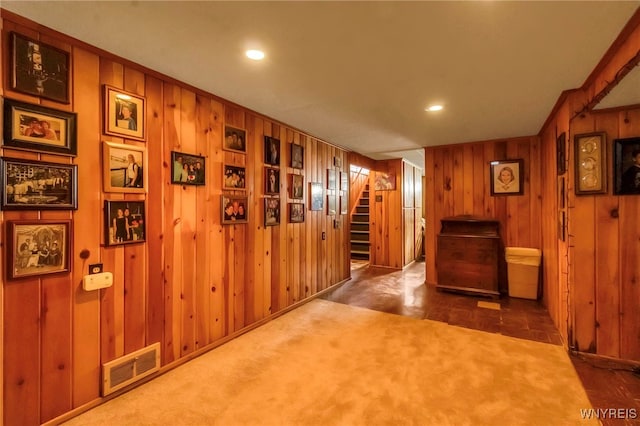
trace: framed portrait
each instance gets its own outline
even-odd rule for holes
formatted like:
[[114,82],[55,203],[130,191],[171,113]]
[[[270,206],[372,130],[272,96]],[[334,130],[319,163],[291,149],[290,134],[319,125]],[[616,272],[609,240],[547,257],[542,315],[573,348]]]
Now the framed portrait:
[[205,185],[205,158],[201,156],[174,151],[171,151],[171,184],[192,185]]
[[104,213],[105,246],[121,245],[144,242],[146,239],[146,230],[145,201],[113,201],[105,200]]
[[334,167],[339,168],[343,167],[342,166],[342,158],[337,156],[334,156],[333,159],[333,163]]
[[327,189],[331,190],[335,190],[337,187],[337,177],[336,170],[332,169],[327,169]]
[[16,91],[67,104],[69,103],[69,83],[70,53],[14,32],[11,32],[11,46],[12,50],[11,61],[11,88]]
[[232,151],[244,154],[246,153],[246,130],[230,126],[225,124],[225,138],[223,142],[223,149],[228,151]]
[[614,139],[614,151],[615,187],[614,194],[621,195],[640,194],[640,137],[631,138]]
[[304,204],[300,203],[289,203],[289,223],[300,223],[304,222]]
[[381,190],[396,190],[396,176],[395,172],[382,172],[376,171],[375,174],[374,186],[374,190],[378,191]]
[[4,145],[12,148],[74,156],[77,154],[77,140],[76,113],[60,111],[38,105],[30,104],[4,98]]
[[304,148],[300,145],[294,144],[290,144],[291,163],[291,167],[297,169],[304,169]]
[[246,182],[245,178],[246,172],[246,167],[234,165],[226,164],[223,167],[223,189],[236,190],[246,190]]
[[222,210],[221,223],[226,224],[247,223],[248,213],[248,200],[247,196],[239,196],[227,194],[223,194],[221,197],[221,206]]
[[1,210],[76,210],[78,206],[78,196],[77,165],[52,163],[32,160],[17,159],[2,157],[0,161],[0,169],[2,177],[2,197],[0,203]]
[[264,226],[274,226],[280,224],[280,198],[264,198]]
[[602,194],[607,192],[606,157],[606,133],[602,132],[575,135],[574,141],[575,163],[575,191],[576,195]]
[[330,215],[336,215],[337,208],[336,203],[337,205],[337,198],[335,194],[332,193],[327,195],[327,214]]
[[7,279],[11,280],[15,279],[45,275],[49,274],[70,272],[70,246],[72,241],[71,228],[71,220],[9,220],[7,224],[6,253],[7,257],[6,262]]
[[143,141],[145,140],[145,98],[136,94],[124,91],[108,85],[104,85],[104,132],[111,135]]
[[265,194],[274,195],[279,194],[280,188],[280,169],[269,167],[265,167],[264,173],[265,173],[264,177],[265,187]]
[[104,141],[103,144],[103,179],[105,192],[138,193],[145,193],[147,186],[147,180],[146,169],[147,159],[146,148],[134,145],[113,143]]
[[508,160],[491,161],[490,168],[491,196],[501,195],[522,195],[524,192],[524,161],[521,159]]
[[323,190],[321,182],[309,182],[310,189],[309,194],[310,201],[309,199],[310,210],[315,211],[319,211],[323,210]]
[[556,146],[557,174],[560,175],[564,174],[566,171],[566,135],[563,131],[563,133],[557,137]]
[[290,197],[293,199],[304,199],[304,176],[296,174],[290,174]]
[[264,136],[264,163],[274,166],[279,166],[280,162],[280,140],[269,136]]

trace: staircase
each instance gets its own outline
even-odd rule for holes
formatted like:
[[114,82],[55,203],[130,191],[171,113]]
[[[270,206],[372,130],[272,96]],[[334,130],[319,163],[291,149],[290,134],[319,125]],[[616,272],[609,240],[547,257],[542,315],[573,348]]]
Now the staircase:
[[369,260],[370,256],[369,251],[370,247],[369,228],[369,187],[367,184],[359,200],[355,210],[351,218],[351,234],[350,239],[351,255],[351,259]]

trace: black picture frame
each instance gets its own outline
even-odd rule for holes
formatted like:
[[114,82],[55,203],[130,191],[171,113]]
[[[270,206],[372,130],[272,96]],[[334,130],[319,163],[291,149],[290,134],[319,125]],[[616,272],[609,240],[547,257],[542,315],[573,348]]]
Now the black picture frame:
[[146,224],[145,201],[111,200],[105,200],[104,205],[104,233],[105,239],[104,246],[112,246],[146,242]]
[[2,181],[2,195],[0,201],[0,209],[5,210],[76,210],[78,206],[78,180],[77,165],[0,157],[0,170]]
[[280,188],[280,169],[271,167],[265,167],[264,174],[264,193],[268,195],[275,195],[279,194]]
[[225,139],[223,141],[223,150],[246,154],[247,149],[246,130],[228,125],[225,125],[224,131],[225,135]]
[[560,175],[564,174],[566,171],[566,133],[562,132],[557,138],[556,143],[556,150],[557,170],[557,174]]
[[281,209],[280,198],[276,197],[272,198],[264,198],[264,226],[275,226],[280,224],[280,219]]
[[176,151],[171,151],[171,183],[174,184],[194,186],[200,186],[205,185],[206,179],[206,170],[205,157]]
[[221,194],[221,224],[234,224],[247,223],[249,211],[248,197],[245,195]]
[[274,166],[280,166],[280,140],[270,136],[264,136],[264,163]]
[[303,223],[304,219],[305,205],[302,203],[289,203],[289,223]]
[[246,190],[246,168],[242,166],[230,164],[224,164],[223,169],[223,189],[228,190]]
[[632,138],[622,138],[614,140],[614,192],[615,195],[640,195],[640,137],[634,137]]
[[304,199],[304,176],[299,174],[290,174],[290,198],[295,199]]
[[304,169],[304,150],[303,146],[296,144],[290,144],[290,149],[291,167],[295,169]]
[[524,159],[510,159],[508,160],[499,160],[490,162],[490,188],[491,196],[516,195],[524,195]]
[[11,89],[16,91],[66,104],[69,104],[70,53],[63,50],[11,31],[11,63],[10,67],[11,81]]
[[58,110],[5,98],[3,110],[4,114],[3,145],[9,147],[17,149],[73,156],[77,156],[77,136],[76,113]]

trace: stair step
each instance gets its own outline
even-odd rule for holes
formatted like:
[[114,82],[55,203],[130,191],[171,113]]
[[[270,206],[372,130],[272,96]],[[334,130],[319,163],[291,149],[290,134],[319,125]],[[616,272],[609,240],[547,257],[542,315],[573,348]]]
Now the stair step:
[[367,240],[350,240],[350,242],[353,246],[353,244],[359,245],[357,244],[369,246],[370,244],[371,243]]
[[353,229],[352,228],[351,233],[364,234],[369,234],[370,231],[368,230],[359,230]]
[[352,254],[369,255],[369,251],[359,250],[352,250],[350,251]]

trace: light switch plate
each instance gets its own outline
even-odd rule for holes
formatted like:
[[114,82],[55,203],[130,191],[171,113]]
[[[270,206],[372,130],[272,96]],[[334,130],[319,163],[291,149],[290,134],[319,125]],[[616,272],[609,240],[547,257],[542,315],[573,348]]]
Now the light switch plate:
[[88,291],[97,290],[103,288],[107,288],[113,285],[113,274],[110,272],[103,272],[95,274],[85,275],[83,279],[83,290]]

